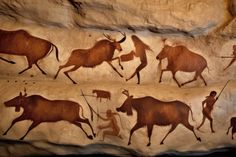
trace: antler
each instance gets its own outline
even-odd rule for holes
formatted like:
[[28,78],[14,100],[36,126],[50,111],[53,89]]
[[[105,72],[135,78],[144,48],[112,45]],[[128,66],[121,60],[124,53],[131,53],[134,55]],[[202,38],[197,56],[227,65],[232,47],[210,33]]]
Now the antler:
[[126,34],[120,31],[119,31],[124,37],[119,41],[117,42],[120,43],[121,43],[125,41],[126,39]]
[[129,97],[129,91],[125,89],[122,91],[122,94],[127,95],[125,96]]
[[103,34],[108,40],[115,41],[115,39],[111,38],[111,36],[103,33]]

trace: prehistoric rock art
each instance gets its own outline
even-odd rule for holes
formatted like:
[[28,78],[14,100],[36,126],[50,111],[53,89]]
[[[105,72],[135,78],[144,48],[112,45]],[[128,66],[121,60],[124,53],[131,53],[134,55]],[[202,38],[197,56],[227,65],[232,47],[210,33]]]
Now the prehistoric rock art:
[[94,94],[95,92],[97,100],[99,97],[100,101],[101,103],[101,99],[104,98],[108,100],[112,99],[111,98],[111,93],[109,91],[99,90],[94,89],[92,92]]
[[121,135],[119,134],[120,132],[120,128],[117,122],[115,115],[121,116],[118,113],[112,112],[109,108],[106,112],[106,118],[105,118],[101,116],[98,117],[105,121],[108,121],[108,123],[103,123],[105,124],[98,125],[98,127],[97,127],[99,130],[97,134],[98,135],[100,131],[104,130],[103,133],[102,137],[102,141],[104,141],[105,137],[108,136],[116,136],[122,139]]
[[[211,113],[213,109],[215,104],[219,97],[220,96],[227,85],[229,81],[227,81],[227,82],[223,88],[218,96],[218,97],[215,98],[215,97],[217,93],[216,91],[211,91],[209,96],[207,96],[205,100],[202,103],[202,112],[203,116],[201,124],[197,127],[198,131],[204,123],[206,119],[207,118],[210,122],[210,126],[212,134],[213,133],[215,132],[213,128],[213,119],[211,115]],[[203,105],[207,104],[206,105],[206,106]]]
[[[40,124],[44,122],[55,122],[60,121],[62,120],[67,121],[81,128],[84,133],[86,134],[87,138],[92,139],[95,134],[91,125],[88,119],[84,117],[83,113],[83,109],[82,106],[75,102],[66,100],[49,100],[39,95],[35,95],[27,96],[26,92],[26,90],[24,95],[20,92],[19,96],[17,96],[14,98],[8,101],[4,102],[5,106],[8,107],[15,107],[15,112],[19,112],[21,107],[25,110],[23,112],[20,116],[13,120],[10,126],[3,135],[6,135],[7,133],[12,127],[15,123],[21,121],[25,120],[29,120],[33,121],[33,122],[24,136],[21,137],[20,140],[23,140],[28,133],[34,128]],[[81,125],[81,123],[85,123],[86,124],[90,127],[93,134],[93,137],[92,135],[88,135]],[[79,114],[80,109],[82,113],[82,119],[80,116],[80,112]]]
[[160,144],[163,144],[167,136],[173,131],[174,131],[178,124],[182,124],[187,128],[192,131],[194,135],[198,141],[202,140],[195,134],[194,127],[190,124],[188,120],[189,116],[189,112],[191,112],[192,118],[193,120],[193,116],[192,111],[190,107],[184,103],[180,101],[176,101],[164,102],[149,96],[138,98],[133,98],[133,96],[128,94],[130,93],[126,90],[125,89],[122,93],[126,95],[128,97],[120,107],[116,109],[119,112],[127,113],[128,116],[134,115],[133,114],[132,108],[133,109],[137,111],[137,122],[131,130],[129,140],[127,145],[131,144],[131,137],[134,132],[138,129],[142,127],[147,126],[147,130],[148,134],[149,142],[146,146],[151,146],[151,137],[154,124],[155,125],[164,126],[171,125],[171,129],[169,131],[162,140]]
[[[58,50],[56,46],[52,43],[46,40],[30,35],[27,31],[23,30],[10,31],[2,30],[0,28],[0,53],[4,54],[17,55],[22,56],[26,56],[28,63],[28,67],[20,72],[18,73],[20,74],[31,68],[34,63],[44,75],[45,74],[46,74],[39,66],[37,62],[48,54],[52,52],[53,48],[54,47],[56,51],[56,57],[59,62],[58,54]],[[9,63],[10,63],[14,64],[16,62],[10,61],[9,61],[1,57],[0,58],[1,59]]]
[[[115,41],[117,40],[113,39],[108,35],[103,35],[108,39],[104,39],[97,42],[95,44],[92,48],[88,49],[79,49],[73,50],[70,57],[65,65],[60,66],[54,78],[55,79],[56,79],[61,69],[66,68],[64,67],[74,66],[73,68],[63,73],[75,84],[77,83],[68,75],[68,73],[76,70],[81,67],[88,67],[92,68],[98,65],[99,65],[105,61],[106,62],[118,73],[120,77],[123,77],[111,63],[114,60],[120,60],[117,58],[113,58],[114,52],[115,50],[122,51],[122,49],[120,43],[124,42],[126,38],[126,34],[122,32],[123,38],[119,41]],[[119,64],[122,67],[120,64],[120,61]]]
[[233,52],[232,56],[226,57],[228,56],[223,56],[220,58],[232,58],[231,62],[228,64],[229,65],[225,67],[224,70],[226,70],[228,68],[235,62],[236,58],[236,45],[233,45]]
[[226,134],[228,135],[230,129],[232,126],[231,135],[232,139],[234,139],[234,137],[233,136],[236,131],[236,117],[232,117],[230,121],[230,125],[228,129]]
[[125,80],[127,81],[131,79],[136,75],[137,75],[138,80],[137,84],[140,84],[140,71],[144,68],[146,67],[147,63],[147,59],[146,52],[144,51],[148,50],[152,51],[151,48],[135,35],[132,35],[131,37],[135,47],[135,53],[134,53],[136,57],[140,57],[141,64],[137,67],[134,73],[127,79]]
[[[203,70],[207,67],[207,62],[205,58],[200,55],[193,52],[184,46],[179,46],[171,47],[173,46],[164,45],[164,47],[161,51],[156,57],[157,60],[159,60],[160,68],[162,59],[167,58],[168,62],[167,68],[165,69],[161,69],[161,73],[159,81],[160,83],[162,78],[163,72],[167,71],[171,71],[173,76],[173,78],[178,85],[180,87],[191,82],[196,81],[199,76],[203,80],[205,85],[207,85],[206,81],[205,80],[202,75]],[[175,75],[177,71],[190,72],[196,72],[194,78],[191,80],[185,82],[180,85],[175,76]]]
[[119,56],[120,61],[122,62],[126,62],[130,61],[134,59],[135,53],[136,52],[132,51],[130,53]]

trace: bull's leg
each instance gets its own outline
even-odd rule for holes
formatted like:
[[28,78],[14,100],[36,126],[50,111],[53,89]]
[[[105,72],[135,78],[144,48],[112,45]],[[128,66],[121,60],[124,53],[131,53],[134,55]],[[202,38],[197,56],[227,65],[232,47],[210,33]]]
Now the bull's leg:
[[136,123],[132,129],[131,129],[129,138],[128,145],[132,144],[131,143],[131,137],[134,131],[144,126],[144,125],[139,124],[141,123]]
[[197,78],[199,75],[199,73],[197,71],[193,79],[185,82],[180,85],[183,86],[187,84],[197,80]]
[[20,138],[20,140],[23,140],[28,133],[34,128],[42,122],[34,122],[33,120],[33,122],[23,137]]
[[0,59],[6,62],[13,64],[15,64],[15,62],[14,61],[10,61],[4,58],[0,57]]
[[27,57],[28,65],[28,67],[20,72],[18,73],[21,74],[29,69],[31,69],[33,64],[36,62],[31,58]]
[[151,145],[151,137],[153,128],[153,124],[149,124],[148,126],[147,124],[147,127],[148,131],[147,129],[148,133],[149,143],[146,145],[149,146]]
[[85,136],[86,134],[87,138],[92,139],[94,138],[92,136],[87,134],[83,128],[81,124],[82,123],[80,123],[76,121],[77,122],[71,122],[82,129],[81,130],[85,133]]
[[173,78],[175,82],[176,82],[179,87],[181,87],[181,86],[177,80],[175,76],[176,72],[172,72]]
[[68,73],[73,71],[77,70],[80,66],[75,65],[72,69],[69,70],[64,72],[64,74],[74,83],[72,84],[77,84],[69,75]]
[[198,141],[201,141],[201,138],[197,136],[194,130],[194,127],[193,126],[189,124],[188,120],[182,123],[186,128],[187,128],[192,131],[194,135]]
[[168,69],[162,69],[161,72],[159,80],[159,83],[163,82],[162,81],[162,77],[164,72],[167,71],[171,71]]
[[232,126],[233,125],[230,125],[226,133],[228,136],[229,131]]
[[46,72],[45,72],[41,69],[37,63],[37,61],[35,64],[42,73],[42,74],[46,75]]
[[68,65],[67,63],[64,65],[59,66],[59,68],[55,76],[54,75],[54,79],[56,79],[59,73],[63,68],[71,66],[72,65]]
[[113,69],[120,77],[122,77],[124,76],[120,74],[117,70],[111,63],[112,62],[108,62],[107,60],[107,62]]
[[9,128],[5,131],[3,135],[6,135],[7,133],[12,127],[15,123],[21,121],[26,120],[25,116],[23,115],[20,116],[13,120]]
[[30,65],[25,69],[19,72],[18,74],[21,74],[29,69],[33,68],[32,67],[32,64],[28,64]]
[[207,85],[207,84],[205,80],[202,75],[201,73],[200,76],[200,77],[203,81],[205,85],[206,87]]
[[123,69],[124,69],[122,65],[121,66],[120,58],[118,57],[113,58],[111,61],[118,60],[119,65],[123,71]]
[[89,125],[90,128],[92,132],[94,137],[96,136],[95,132],[94,132],[93,128],[90,123],[88,119],[81,119],[83,118],[80,119],[76,122],[87,123],[85,124]]
[[164,141],[169,134],[176,128],[178,124],[172,124],[172,125],[169,131],[168,132],[162,140],[160,144],[164,144]]

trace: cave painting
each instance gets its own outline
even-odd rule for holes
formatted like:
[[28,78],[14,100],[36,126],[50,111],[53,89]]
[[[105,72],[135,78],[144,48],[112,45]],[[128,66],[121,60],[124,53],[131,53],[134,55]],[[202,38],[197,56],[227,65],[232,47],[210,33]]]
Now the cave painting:
[[153,51],[151,49],[151,48],[135,35],[132,35],[131,38],[134,44],[135,48],[135,52],[134,54],[135,56],[140,58],[140,60],[141,64],[137,67],[134,73],[127,79],[125,80],[128,81],[134,77],[136,74],[138,79],[137,85],[138,84],[140,84],[140,71],[144,68],[146,67],[147,63],[146,49],[147,50]]
[[234,139],[234,137],[233,136],[236,131],[236,117],[232,117],[230,121],[230,125],[226,133],[228,135],[230,128],[232,128],[231,133],[231,138]]
[[[160,83],[162,78],[163,72],[167,71],[171,71],[173,76],[174,81],[176,82],[179,87],[197,80],[198,77],[201,76],[200,77],[204,82],[205,85],[207,85],[206,81],[205,80],[202,75],[203,70],[206,68],[207,68],[207,63],[206,59],[199,55],[191,51],[187,48],[184,46],[177,46],[173,47],[168,45],[164,45],[164,47],[161,51],[156,57],[157,60],[159,60],[159,67],[161,67],[161,63],[162,59],[167,58],[168,64],[166,68],[167,69],[161,69],[161,73],[159,81]],[[190,72],[195,72],[195,75],[193,79],[185,82],[180,85],[175,76],[175,75],[177,71]]]
[[104,141],[105,137],[108,136],[116,136],[122,139],[121,135],[120,134],[120,128],[117,122],[117,120],[115,116],[116,115],[121,116],[118,113],[112,112],[109,108],[106,112],[106,118],[105,118],[101,116],[98,117],[104,121],[106,121],[106,123],[102,124],[97,127],[99,130],[97,134],[98,135],[100,131],[104,130],[102,136],[102,141]]
[[233,52],[232,56],[223,56],[220,58],[232,58],[231,62],[223,69],[226,70],[228,68],[235,62],[236,58],[236,45],[233,45]]
[[[55,79],[56,79],[61,69],[71,66],[73,66],[73,68],[64,72],[65,75],[75,84],[77,83],[70,77],[68,73],[76,70],[81,67],[88,67],[92,68],[104,62],[107,62],[120,77],[123,77],[112,64],[111,62],[115,60],[120,60],[117,58],[113,58],[114,52],[115,50],[122,51],[122,47],[121,47],[120,43],[124,42],[126,38],[126,34],[124,33],[120,33],[124,36],[123,37],[120,41],[117,41],[109,36],[104,34],[104,36],[108,39],[105,39],[97,41],[93,47],[88,49],[79,49],[73,50],[70,57],[65,65],[60,66],[54,78]],[[119,61],[119,65],[121,66],[120,63]]]
[[120,61],[123,62],[128,62],[134,59],[135,53],[134,51],[129,52],[131,53],[120,55],[122,56],[119,56]]
[[[17,96],[14,98],[8,101],[4,102],[5,106],[8,107],[15,107],[15,112],[20,112],[20,108],[24,109],[23,113],[20,116],[13,120],[10,126],[3,135],[6,135],[7,133],[12,127],[15,123],[21,121],[25,120],[29,120],[33,121],[33,122],[24,136],[21,137],[20,140],[23,140],[28,133],[34,128],[38,126],[40,124],[44,122],[54,122],[61,121],[61,120],[70,122],[70,123],[75,125],[82,129],[82,130],[89,139],[93,139],[94,135],[95,138],[95,134],[91,125],[88,119],[84,117],[83,113],[83,109],[82,106],[75,102],[66,100],[49,100],[39,95],[35,95],[27,96],[26,92],[26,90],[24,95],[20,92],[19,96]],[[87,124],[90,128],[93,134],[93,136],[86,133],[81,124],[82,123],[83,123]],[[79,112],[81,111],[82,113],[82,119]]]
[[[45,56],[53,51],[54,47],[56,51],[56,57],[59,62],[58,54],[58,50],[56,46],[52,43],[48,41],[31,35],[27,32],[24,30],[9,31],[3,30],[0,29],[0,53],[5,54],[13,55],[26,56],[28,63],[28,67],[25,69],[19,72],[19,74],[20,74],[31,68],[34,63],[42,73],[43,74],[47,74],[39,67],[38,62],[39,60],[45,57]],[[1,57],[0,58],[0,59],[9,63],[15,64],[15,62],[11,61],[9,61]]]
[[204,123],[206,119],[207,118],[210,122],[210,126],[212,134],[213,133],[215,132],[213,128],[213,119],[211,115],[212,112],[215,104],[219,97],[220,96],[227,85],[229,81],[227,81],[227,82],[224,86],[219,95],[216,98],[217,92],[215,91],[211,91],[210,93],[202,103],[202,112],[203,116],[201,124],[196,128],[199,130],[201,128]]
[[96,94],[96,98],[101,100],[100,101],[101,103],[102,98],[109,100],[111,99],[111,93],[109,91],[101,90],[94,89],[92,92],[94,94]]
[[179,125],[177,124],[182,124],[187,128],[192,131],[194,135],[198,141],[202,140],[195,134],[194,127],[190,124],[188,120],[189,116],[189,112],[191,112],[192,118],[193,119],[192,111],[190,107],[184,103],[180,101],[176,101],[164,102],[149,96],[138,98],[133,98],[133,96],[128,94],[130,93],[126,90],[125,89],[122,93],[126,95],[128,97],[120,107],[116,109],[119,112],[127,113],[128,116],[134,115],[133,114],[132,108],[133,109],[137,111],[137,122],[132,129],[131,129],[129,138],[128,145],[131,144],[131,137],[134,132],[135,131],[140,128],[147,126],[147,129],[149,141],[147,145],[148,146],[152,145],[151,144],[151,138],[153,127],[154,125],[165,126],[171,125],[171,127],[169,131],[162,140],[160,144],[163,144],[166,137]]

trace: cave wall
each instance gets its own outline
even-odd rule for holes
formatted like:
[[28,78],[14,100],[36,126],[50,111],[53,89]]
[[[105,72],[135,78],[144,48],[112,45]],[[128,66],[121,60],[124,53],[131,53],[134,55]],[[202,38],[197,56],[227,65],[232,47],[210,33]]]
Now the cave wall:
[[[63,155],[72,154],[82,154],[105,153],[116,155],[138,154],[143,155],[156,155],[173,150],[184,153],[190,151],[202,152],[231,146],[235,148],[235,140],[231,140],[231,135],[225,135],[230,123],[230,119],[235,116],[236,109],[234,103],[236,98],[235,94],[236,86],[235,78],[236,74],[234,63],[225,70],[233,58],[233,47],[235,43],[235,0],[152,0],[148,1],[122,0],[45,0],[1,0],[0,5],[0,29],[10,31],[23,30],[35,37],[43,39],[55,45],[58,49],[59,62],[57,61],[55,47],[51,47],[50,52],[36,63],[48,74],[44,76],[36,65],[21,74],[17,74],[28,66],[27,57],[23,55],[13,55],[0,52],[0,57],[16,63],[12,64],[0,60],[0,95],[0,128],[1,134],[5,132],[15,118],[25,112],[21,106],[19,113],[12,107],[6,107],[5,102],[17,96],[21,92],[29,97],[33,95],[39,95],[49,100],[66,100],[76,102],[83,108],[85,117],[88,118],[96,134],[99,130],[98,126],[107,122],[97,117],[95,113],[92,122],[90,109],[87,104],[87,100],[94,110],[105,117],[108,109],[117,112],[120,116],[115,116],[120,129],[119,134],[122,138],[114,136],[108,136],[102,141],[102,131],[91,141],[79,127],[64,120],[56,122],[42,123],[33,129],[23,140],[19,140],[31,125],[32,120],[27,120],[16,123],[10,130],[7,135],[1,135],[1,149],[4,156],[16,155],[20,156],[34,154],[46,155],[55,154]],[[160,145],[161,141],[171,127],[170,125],[164,126],[155,125],[152,133],[150,146],[146,146],[148,142],[147,127],[145,126],[134,132],[130,145],[127,145],[130,131],[136,122],[138,113],[134,110],[132,116],[117,111],[116,109],[121,106],[128,96],[122,93],[126,89],[135,98],[142,98],[146,96],[150,96],[163,101],[173,101],[177,100],[183,102],[189,106],[193,112],[194,122],[189,114],[189,122],[194,128],[196,135],[201,138],[201,142],[196,140],[192,132],[181,124],[166,138],[164,144]],[[120,72],[123,77],[119,76],[107,62],[86,68],[82,66],[75,71],[68,74],[78,84],[73,84],[71,80],[63,73],[72,67],[66,67],[60,71],[58,77],[54,79],[59,67],[67,62],[73,51],[77,49],[88,50],[105,38],[104,34],[118,41],[123,37],[122,33],[126,33],[126,40],[121,43],[122,51],[115,50],[113,58],[121,56],[137,50],[132,39],[135,34],[142,42],[149,46],[150,50],[145,50],[147,64],[140,72],[140,84],[137,84],[137,75],[128,81],[127,80],[142,62],[139,56],[134,56],[133,60],[122,62],[123,71],[116,60],[111,63]],[[207,61],[207,67],[201,73],[207,84],[199,77],[194,81],[181,87],[176,84],[170,71],[163,73],[162,82],[159,82],[161,70],[166,68],[170,61],[163,59],[161,67],[156,57],[166,45],[174,48],[181,46],[192,52],[201,56]],[[208,119],[200,130],[196,129],[202,121],[202,102],[212,91],[216,91],[219,97],[211,114],[215,133],[211,132]],[[176,72],[176,77],[180,84],[192,79],[196,73],[181,71]],[[104,90],[110,93],[111,99],[98,100],[93,89]],[[185,58],[182,63],[190,66],[195,64],[191,58]],[[88,125],[81,124],[86,133],[92,135]],[[28,40],[25,39],[18,43],[23,46]],[[8,40],[0,35],[0,42]],[[86,96],[86,100],[81,94],[81,89]],[[17,47],[15,43],[6,47]],[[37,47],[31,46],[33,53]]]

